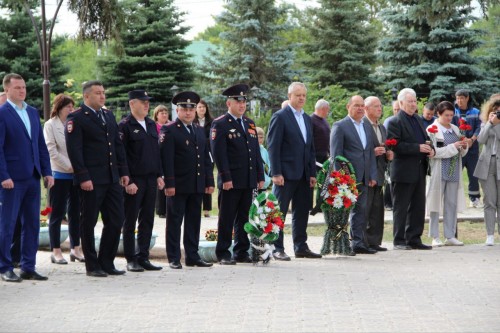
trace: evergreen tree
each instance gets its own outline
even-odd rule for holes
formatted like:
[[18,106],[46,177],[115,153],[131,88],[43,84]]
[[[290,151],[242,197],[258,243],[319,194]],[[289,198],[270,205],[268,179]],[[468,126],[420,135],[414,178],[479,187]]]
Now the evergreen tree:
[[118,103],[124,107],[128,99],[127,91],[138,89],[145,89],[154,99],[154,103],[169,103],[172,97],[170,89],[174,84],[185,90],[191,86],[193,78],[192,66],[185,50],[189,43],[180,36],[190,29],[182,26],[183,16],[173,4],[174,0],[129,0],[124,3],[124,11],[127,18],[127,27],[120,34],[123,45],[123,54],[119,55],[114,54],[104,57],[98,62],[102,70],[102,79],[107,89],[107,103]]
[[431,100],[436,101],[447,99],[451,99],[457,89],[462,88],[470,89],[479,101],[484,97],[485,93],[491,86],[491,82],[484,80],[483,75],[476,65],[475,59],[471,56],[471,52],[481,44],[481,31],[471,29],[466,25],[475,19],[471,15],[472,8],[470,2],[466,0],[409,0],[401,1],[391,0],[393,7],[382,12],[383,20],[388,23],[388,34],[380,41],[380,58],[384,66],[382,70],[386,77],[387,88],[395,88],[411,87],[415,89],[419,97],[427,97]]
[[[42,80],[40,61],[40,55],[34,30],[30,18],[23,12],[18,12],[14,11],[6,17],[0,17],[0,77],[12,72],[19,74],[24,78],[27,88],[27,93],[26,102],[42,111],[43,103]],[[63,64],[62,59],[63,54],[52,55],[51,62],[52,67],[50,79],[54,93],[59,93],[64,91],[64,83],[61,77],[67,73],[69,68]],[[65,38],[54,38],[53,45],[56,46],[62,44]],[[39,19],[36,17],[38,23]]]
[[286,14],[288,6],[277,7],[274,0],[256,0],[252,1],[240,0],[229,0],[224,6],[225,10],[216,19],[217,24],[222,26],[220,37],[221,42],[217,51],[210,52],[202,69],[207,74],[205,79],[221,89],[236,83],[246,83],[251,87],[255,86],[259,88],[257,95],[264,107],[278,107],[286,96],[286,88],[291,82],[295,74],[291,68],[294,58],[293,45],[286,45],[281,37],[288,27]]
[[310,57],[305,63],[308,68],[312,81],[317,83],[322,87],[338,84],[352,91],[358,91],[363,94],[373,91],[375,87],[375,81],[371,74],[376,61],[375,50],[377,43],[374,27],[369,24],[370,15],[363,2],[359,0],[319,0],[321,6],[312,10],[314,14],[313,18],[308,27],[312,38],[304,45]]

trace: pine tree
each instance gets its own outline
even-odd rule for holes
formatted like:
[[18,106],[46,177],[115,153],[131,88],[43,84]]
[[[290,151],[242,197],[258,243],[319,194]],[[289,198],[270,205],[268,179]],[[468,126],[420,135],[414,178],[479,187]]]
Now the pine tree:
[[338,84],[351,91],[358,91],[363,94],[374,90],[376,82],[371,74],[376,61],[375,50],[377,43],[374,27],[369,24],[370,14],[364,6],[364,2],[359,0],[320,0],[321,7],[313,9],[313,20],[308,27],[312,38],[304,45],[310,57],[306,62],[312,81],[317,83],[322,87]]
[[145,89],[154,99],[154,103],[169,103],[172,97],[170,89],[174,84],[185,90],[191,86],[193,78],[192,66],[185,50],[189,43],[180,36],[190,28],[182,27],[183,16],[173,4],[174,0],[130,0],[124,3],[124,9],[128,24],[125,30],[120,33],[123,46],[123,54],[106,56],[98,62],[103,72],[102,79],[107,89],[107,104],[116,103],[124,107],[128,99],[127,91],[138,89]]
[[419,97],[427,97],[431,100],[436,101],[447,99],[451,99],[457,89],[464,88],[470,89],[479,101],[484,97],[484,93],[492,84],[484,79],[482,73],[476,65],[475,59],[471,56],[471,52],[481,44],[481,31],[471,29],[466,25],[475,19],[471,15],[472,8],[469,0],[409,0],[401,1],[391,0],[392,8],[382,11],[382,18],[387,23],[388,35],[380,41],[380,58],[384,66],[382,70],[386,77],[387,88],[395,88],[411,87],[415,89]]
[[217,24],[222,25],[223,31],[220,35],[221,42],[217,51],[211,52],[205,60],[205,64],[202,69],[206,74],[205,79],[222,90],[230,85],[238,83],[246,83],[251,87],[258,86],[258,97],[265,107],[278,107],[286,96],[286,88],[291,82],[295,74],[291,68],[294,58],[293,45],[285,45],[280,35],[287,29],[286,19],[287,7],[283,6],[278,7],[274,0],[256,0],[252,1],[240,0],[230,0],[224,6],[225,10],[216,19]]

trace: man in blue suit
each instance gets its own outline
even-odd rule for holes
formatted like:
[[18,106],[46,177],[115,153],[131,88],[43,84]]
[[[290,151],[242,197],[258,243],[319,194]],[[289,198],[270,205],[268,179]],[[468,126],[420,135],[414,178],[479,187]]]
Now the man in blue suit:
[[[48,278],[39,274],[35,271],[36,257],[38,246],[40,202],[41,193],[40,184],[40,178],[44,176],[44,182],[49,189],[54,183],[51,170],[49,155],[45,142],[37,110],[24,102],[26,95],[26,85],[24,79],[18,74],[11,73],[6,75],[3,80],[3,88],[7,95],[7,102],[0,107],[0,223],[0,273],[2,280],[9,282],[19,282],[23,279],[32,280],[47,280]],[[21,249],[20,276],[14,274],[10,249],[13,238],[13,233],[19,215],[22,224],[21,235]]]
[[359,193],[358,199],[350,215],[350,230],[352,242],[351,243],[352,248],[355,253],[375,254],[377,251],[368,247],[365,241],[365,234],[367,223],[365,212],[367,204],[367,189],[376,185],[377,167],[373,147],[373,141],[371,125],[363,120],[365,112],[365,106],[363,98],[357,95],[350,98],[347,105],[348,116],[333,125],[330,140],[330,150],[332,158],[339,155],[348,159],[352,164],[355,172]]
[[[310,117],[304,112],[303,107],[306,100],[307,90],[304,84],[299,82],[293,82],[288,89],[289,105],[278,111],[271,118],[268,134],[268,149],[270,160],[273,185],[273,191],[280,203],[280,210],[286,215],[291,200],[292,204],[292,234],[296,258],[321,258],[321,255],[312,252],[307,245],[307,228],[309,213],[311,206],[311,193],[310,188],[315,186],[316,182],[315,173],[315,152],[314,148],[312,126]],[[290,261],[290,257],[284,252],[283,234],[281,231],[279,237],[275,244],[274,258],[278,260]]]

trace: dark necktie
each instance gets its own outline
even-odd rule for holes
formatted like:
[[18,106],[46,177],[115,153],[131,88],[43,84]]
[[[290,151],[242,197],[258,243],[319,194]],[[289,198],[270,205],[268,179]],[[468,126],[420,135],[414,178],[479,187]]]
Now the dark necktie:
[[106,123],[105,119],[104,118],[103,112],[102,110],[98,110],[97,113],[97,115],[100,121],[104,124]]
[[187,126],[191,135],[193,141],[196,141],[196,138],[193,126],[191,125],[189,125]]
[[236,119],[240,127],[240,130],[241,128],[243,134],[246,135],[246,131],[243,123],[241,118],[238,118]]

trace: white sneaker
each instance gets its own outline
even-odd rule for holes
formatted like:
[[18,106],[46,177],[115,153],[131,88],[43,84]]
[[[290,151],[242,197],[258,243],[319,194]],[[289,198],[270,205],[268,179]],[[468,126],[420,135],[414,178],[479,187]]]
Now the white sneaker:
[[471,200],[471,207],[474,208],[481,208],[482,206],[482,205],[479,198],[475,198],[477,199]]
[[463,246],[464,244],[464,243],[460,241],[455,238],[449,238],[448,240],[447,238],[444,244],[447,246]]
[[494,235],[487,235],[486,241],[485,244],[487,246],[493,246],[494,244]]
[[435,247],[439,247],[443,246],[443,244],[441,240],[439,239],[441,238],[434,238],[432,241],[432,246]]

